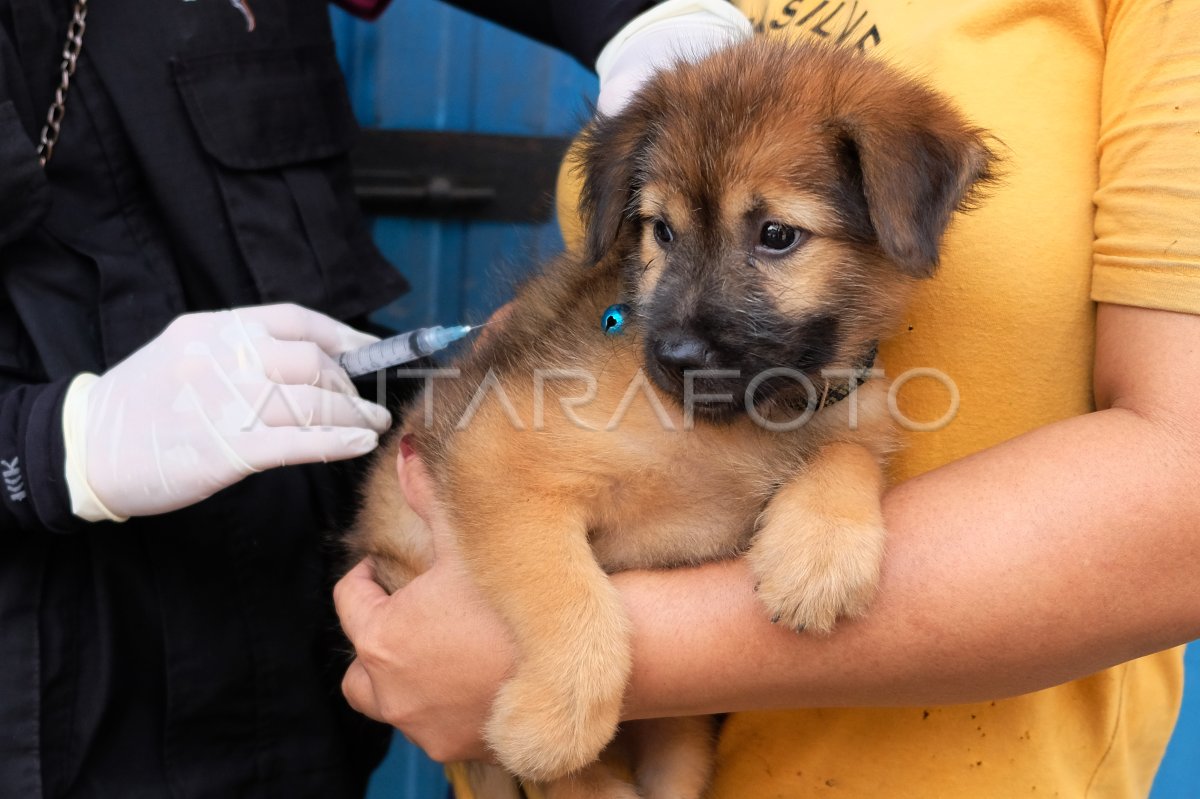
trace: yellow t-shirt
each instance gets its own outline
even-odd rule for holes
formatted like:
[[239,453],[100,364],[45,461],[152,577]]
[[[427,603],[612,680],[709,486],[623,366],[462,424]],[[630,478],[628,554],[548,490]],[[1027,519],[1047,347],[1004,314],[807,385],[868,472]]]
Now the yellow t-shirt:
[[[892,377],[916,367],[933,367],[951,379],[959,392],[958,412],[940,430],[912,433],[894,465],[893,478],[906,479],[1039,426],[1092,410],[1091,375],[1095,300],[1200,314],[1200,3],[1195,0],[946,0],[744,0],[738,5],[769,35],[809,36],[859,46],[925,76],[1001,142],[1005,177],[979,210],[955,220],[945,241],[941,270],[920,292],[903,327],[881,347],[882,361]],[[713,799],[759,799],[834,795],[888,799],[1008,799],[1013,796],[1130,797],[1146,795],[1176,719],[1182,690],[1181,649],[1141,659],[1056,688],[1006,700],[959,706],[892,709],[821,709],[735,714],[723,726]],[[906,384],[899,396],[901,411],[916,423],[940,419],[950,410],[950,393],[940,381],[920,377]],[[565,175],[560,185],[560,216],[568,243],[579,241],[573,180]]]
[[[765,34],[813,37],[862,47],[929,79],[1002,143],[1005,177],[979,210],[957,219],[946,238],[941,269],[916,298],[905,325],[881,347],[882,362],[893,377],[915,367],[933,367],[951,379],[960,393],[957,413],[937,431],[912,433],[894,465],[893,478],[903,480],[1045,424],[1090,411],[1095,300],[1200,314],[1200,2],[1048,0],[743,0],[739,5]],[[902,709],[818,709],[732,715],[724,726],[713,799],[756,799],[834,795],[888,799],[1007,799],[1014,796],[1131,797],[1146,795],[1176,719],[1182,691],[1181,649],[1138,660],[1069,684],[1017,698],[971,705]],[[940,381],[921,377],[903,385],[900,409],[915,423],[939,421],[950,409],[951,395]],[[573,213],[560,213],[568,243],[578,240],[578,225]],[[576,192],[566,179],[560,190],[560,211],[572,210]]]

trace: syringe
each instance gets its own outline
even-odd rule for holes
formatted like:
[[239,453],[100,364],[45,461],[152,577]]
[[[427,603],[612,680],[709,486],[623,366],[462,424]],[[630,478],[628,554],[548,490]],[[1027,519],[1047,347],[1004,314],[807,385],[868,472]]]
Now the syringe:
[[399,334],[342,354],[338,358],[338,362],[350,377],[356,377],[406,363],[432,354],[448,346],[483,325],[459,325],[447,327],[437,325]]

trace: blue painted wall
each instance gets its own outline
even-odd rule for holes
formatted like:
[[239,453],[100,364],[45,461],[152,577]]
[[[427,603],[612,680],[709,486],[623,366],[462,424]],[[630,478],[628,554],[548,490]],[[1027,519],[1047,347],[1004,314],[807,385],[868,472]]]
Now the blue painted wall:
[[[339,52],[359,120],[364,126],[563,136],[576,132],[587,113],[587,99],[595,96],[595,77],[567,57],[432,0],[398,0],[376,25],[362,24],[335,10],[333,17]],[[379,318],[399,330],[434,323],[482,320],[507,297],[511,280],[562,246],[555,223],[520,228],[505,224],[383,219],[373,222],[376,239],[385,254],[413,283],[413,292],[383,311]],[[1200,646],[1188,651],[1188,688],[1179,725],[1154,787],[1151,799],[1200,799]],[[368,799],[438,799],[447,793],[441,769],[397,735],[387,759],[372,782]]]
[[1165,759],[1155,781],[1151,799],[1197,799],[1200,795],[1200,642],[1189,646],[1185,656],[1186,668],[1184,702],[1182,712]]
[[[595,95],[595,76],[564,55],[432,0],[397,0],[376,24],[363,24],[335,10],[334,22],[339,52],[359,120],[363,126],[553,136],[573,136],[587,116],[589,99]],[[380,219],[373,224],[377,243],[411,281],[414,291],[380,314],[380,320],[402,330],[426,324],[481,320],[502,302],[513,279],[562,247],[556,224],[520,227],[500,223],[433,222],[424,220]]]

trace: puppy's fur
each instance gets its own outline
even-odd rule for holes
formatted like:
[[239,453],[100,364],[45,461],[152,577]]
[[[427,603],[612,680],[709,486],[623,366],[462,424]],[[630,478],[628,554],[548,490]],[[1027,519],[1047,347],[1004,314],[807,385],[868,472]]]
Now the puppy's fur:
[[[430,419],[419,400],[403,426],[428,466],[473,578],[510,627],[519,653],[516,671],[498,694],[484,735],[502,764],[522,779],[544,782],[548,796],[695,797],[703,792],[713,764],[710,726],[703,718],[627,724],[605,757],[626,759],[640,792],[596,760],[614,738],[630,668],[629,626],[607,573],[745,556],[756,575],[765,614],[787,628],[828,633],[838,617],[863,614],[875,590],[884,546],[881,463],[893,441],[883,379],[870,379],[849,399],[814,410],[798,372],[808,376],[817,395],[847,383],[849,373],[895,325],[914,284],[936,270],[940,237],[975,185],[987,179],[992,158],[982,136],[934,91],[852,51],[759,38],[693,65],[681,64],[652,81],[621,114],[597,121],[585,136],[582,160],[587,253],[560,257],[521,290],[505,320],[456,365],[462,378],[436,381]],[[394,480],[395,440],[379,459],[354,538],[357,553],[371,557],[379,582],[392,591],[429,566],[429,533],[404,503]],[[619,301],[631,309],[625,332],[610,336],[600,329],[603,310]],[[732,395],[732,402],[694,400],[700,395]]]

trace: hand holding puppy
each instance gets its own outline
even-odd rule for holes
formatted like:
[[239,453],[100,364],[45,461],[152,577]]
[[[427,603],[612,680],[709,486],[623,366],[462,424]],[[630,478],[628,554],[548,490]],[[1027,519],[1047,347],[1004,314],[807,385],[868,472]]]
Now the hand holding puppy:
[[334,590],[335,605],[344,630],[357,653],[343,680],[342,690],[351,707],[372,718],[396,727],[437,761],[485,760],[490,757],[481,734],[497,690],[515,661],[511,641],[505,625],[486,603],[467,574],[454,538],[437,510],[424,464],[415,457],[397,459],[399,479],[408,503],[433,529],[435,554],[433,566],[390,597],[375,581],[370,565],[364,560],[340,580]]

